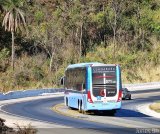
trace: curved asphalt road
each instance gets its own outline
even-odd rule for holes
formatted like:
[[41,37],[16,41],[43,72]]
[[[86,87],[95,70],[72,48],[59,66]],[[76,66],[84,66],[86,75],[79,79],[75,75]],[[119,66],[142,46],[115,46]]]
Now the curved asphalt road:
[[[137,128],[132,128],[116,125],[110,124],[110,123],[112,119],[109,119],[109,117],[104,117],[105,120],[108,120],[108,123],[99,123],[68,117],[63,115],[59,115],[58,113],[52,111],[51,108],[53,106],[63,102],[63,97],[59,97],[55,98],[49,98],[38,100],[23,102],[12,104],[6,105],[2,107],[3,110],[13,114],[38,120],[45,122],[54,123],[67,126],[72,126],[70,127],[76,128],[76,130],[70,129],[61,131],[56,133],[62,134],[60,133],[66,133],[64,134],[76,132],[76,134],[80,133],[84,133],[95,132],[96,134],[105,133],[119,133],[123,134],[134,133],[138,133],[139,130],[135,129]],[[160,100],[160,90],[149,90],[147,94],[146,91],[137,92],[139,91],[133,93],[134,98],[133,100],[123,101],[122,109],[117,112],[115,116],[117,120],[117,122],[122,120],[120,119],[127,119],[128,123],[132,124],[132,122],[141,122],[139,123],[143,125],[142,126],[141,128],[145,128],[145,123],[150,124],[153,126],[148,128],[151,129],[155,124],[155,128],[160,125],[160,119],[153,118],[138,112],[136,109],[136,106],[142,104],[152,102],[158,100]],[[55,130],[56,129],[50,131],[54,134]],[[85,129],[83,130],[83,132],[81,128]]]

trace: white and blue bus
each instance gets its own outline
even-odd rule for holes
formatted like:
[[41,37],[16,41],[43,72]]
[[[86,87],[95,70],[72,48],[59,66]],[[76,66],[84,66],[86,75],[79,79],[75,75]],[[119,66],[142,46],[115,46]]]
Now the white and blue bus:
[[122,92],[122,87],[120,65],[110,64],[106,64],[94,62],[92,63],[84,63],[74,64],[70,65],[66,68],[65,75],[63,78],[62,84],[64,85],[65,91],[64,99],[65,105],[71,108],[75,108],[79,110],[79,112],[88,111],[102,111],[109,112],[113,114],[119,109],[121,108]]

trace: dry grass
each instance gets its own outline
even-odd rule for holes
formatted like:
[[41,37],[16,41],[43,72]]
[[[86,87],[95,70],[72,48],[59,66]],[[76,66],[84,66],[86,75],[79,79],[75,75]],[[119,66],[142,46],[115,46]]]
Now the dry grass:
[[146,65],[145,67],[141,68],[138,69],[137,73],[140,75],[144,82],[145,82],[160,81],[160,65],[155,67],[156,66],[151,65],[153,66],[148,66]]
[[[29,56],[25,54],[15,60],[15,70],[13,71],[9,64],[6,63],[5,67],[6,67],[5,71],[0,71],[0,92],[7,92],[11,90],[32,89],[36,89],[48,87],[59,87],[59,80],[64,74],[65,67],[69,64],[77,62],[78,58],[78,54],[73,51],[72,44],[69,44],[68,48],[62,48],[67,50],[62,52],[63,56],[59,56],[62,58],[58,58],[53,59],[53,64],[51,73],[49,70],[50,61],[43,53],[32,56]],[[135,54],[130,54],[127,49],[120,48],[117,53],[116,61],[114,61],[113,56],[113,45],[109,46],[106,48],[102,47],[98,47],[95,51],[87,53],[86,57],[83,57],[80,62],[85,62],[94,61],[106,63],[116,63],[121,65],[122,71],[122,79],[123,83],[135,83],[156,82],[160,81],[160,62],[159,58],[160,50],[159,44],[154,43],[157,44],[153,48],[153,53],[145,52],[138,52]]]
[[[156,66],[152,65],[145,65],[142,67],[138,67],[137,69],[133,70],[121,70],[123,71],[122,74],[122,78],[124,83],[141,83],[152,82],[156,82],[160,81],[160,65]],[[127,72],[131,72],[132,73],[132,77],[131,75],[130,79],[127,77],[129,73]]]
[[18,130],[17,129],[16,134],[36,134],[37,132],[38,131],[29,124],[28,126],[21,127],[18,125],[16,125]]
[[6,126],[4,122],[5,122],[5,120],[0,118],[0,134],[36,134],[37,133],[37,129],[36,129],[29,124],[28,126],[20,127],[19,125],[15,124],[16,125],[16,129],[10,128],[7,126]]
[[159,113],[160,113],[160,101],[158,102],[156,102],[152,104],[149,106],[150,108],[151,109]]

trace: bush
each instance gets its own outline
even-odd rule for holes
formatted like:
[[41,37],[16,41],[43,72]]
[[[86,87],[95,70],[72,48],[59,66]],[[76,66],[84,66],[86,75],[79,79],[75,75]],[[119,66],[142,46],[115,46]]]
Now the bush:
[[9,66],[9,58],[8,60],[9,54],[9,50],[5,48],[1,50],[0,53],[0,64],[1,62],[0,67],[0,72],[5,72]]
[[0,118],[0,134],[36,134],[37,132],[38,131],[29,124],[28,126],[20,127],[19,125],[15,125],[17,126],[17,130],[15,130],[12,128],[10,128],[4,124],[5,120]]
[[33,75],[33,79],[37,81],[39,81],[43,79],[44,78],[44,74],[43,70],[39,67],[35,66],[35,68],[34,66],[32,71]]
[[24,71],[19,71],[21,72],[16,72],[14,75],[14,81],[15,85],[24,87],[28,86],[28,82],[30,81],[30,76],[28,72]]
[[38,131],[29,124],[28,126],[20,127],[18,124],[17,127],[18,129],[15,134],[36,134],[37,132]]

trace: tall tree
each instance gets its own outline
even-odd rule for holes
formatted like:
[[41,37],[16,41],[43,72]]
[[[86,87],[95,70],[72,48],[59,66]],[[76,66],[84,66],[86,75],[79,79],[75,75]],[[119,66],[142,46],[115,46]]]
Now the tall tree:
[[25,0],[24,2],[24,0],[5,0],[1,1],[3,9],[4,9],[5,13],[2,25],[3,26],[5,27],[5,30],[11,32],[12,36],[12,54],[11,58],[12,60],[11,64],[14,71],[15,54],[15,42],[14,44],[15,36],[15,31],[16,33],[19,28],[21,31],[21,26],[22,26],[26,27],[26,23],[25,21],[23,9]]
[[117,35],[118,27],[121,25],[119,24],[121,19],[122,11],[124,7],[123,4],[124,4],[124,0],[110,0],[108,3],[108,7],[106,11],[106,15],[108,16],[108,23],[111,27],[113,32],[113,42],[114,48],[113,52],[114,60],[115,60],[117,41],[116,37]]

